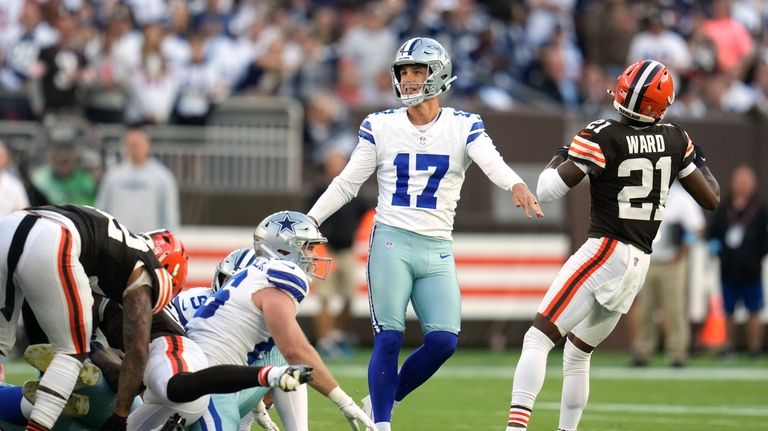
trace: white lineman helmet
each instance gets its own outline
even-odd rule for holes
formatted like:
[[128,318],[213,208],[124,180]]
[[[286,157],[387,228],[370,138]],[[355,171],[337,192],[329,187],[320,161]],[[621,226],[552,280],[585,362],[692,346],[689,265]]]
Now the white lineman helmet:
[[[427,99],[434,97],[448,90],[451,84],[457,77],[452,75],[452,66],[451,59],[444,47],[434,39],[418,37],[407,40],[398,50],[391,67],[391,76],[393,88],[396,95],[406,106],[416,105]],[[401,90],[400,75],[400,68],[405,65],[411,65],[418,64],[426,65],[428,69],[427,77],[419,93],[405,96]]]
[[[313,221],[303,213],[292,211],[282,211],[271,215],[262,220],[256,228],[254,234],[254,249],[257,256],[263,256],[290,261],[296,264],[310,276],[323,279],[327,273],[331,259],[316,256],[313,251],[314,247],[327,241]],[[317,273],[318,268],[323,272]]]
[[213,281],[212,279],[211,291],[215,293],[216,291],[220,289],[227,279],[244,268],[252,264],[256,258],[256,254],[252,248],[242,248],[230,252],[217,266]]

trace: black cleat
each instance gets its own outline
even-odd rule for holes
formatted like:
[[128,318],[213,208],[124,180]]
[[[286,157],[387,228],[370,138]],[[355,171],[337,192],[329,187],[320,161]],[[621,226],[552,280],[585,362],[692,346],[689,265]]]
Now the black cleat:
[[163,426],[159,431],[185,431],[185,427],[186,419],[182,418],[178,413],[174,413]]

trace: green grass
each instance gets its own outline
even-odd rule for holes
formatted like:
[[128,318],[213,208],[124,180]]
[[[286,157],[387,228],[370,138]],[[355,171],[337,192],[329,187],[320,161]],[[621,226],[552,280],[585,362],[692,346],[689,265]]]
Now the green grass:
[[[679,370],[664,367],[662,358],[657,358],[652,368],[634,369],[627,367],[628,358],[624,353],[598,351],[593,356],[590,400],[580,425],[580,430],[599,431],[699,431],[703,429],[716,429],[720,431],[744,431],[768,429],[768,359],[753,360],[738,358],[725,362],[709,357],[695,358],[689,367]],[[504,431],[512,379],[518,352],[499,354],[482,351],[459,351],[437,375],[407,398],[395,411],[392,429],[425,431],[466,430]],[[529,429],[553,431],[557,428],[561,380],[560,366],[561,352],[556,349],[550,356],[546,382],[537,401]],[[329,366],[345,390],[357,401],[367,394],[366,367],[369,352],[362,352],[348,361],[329,361]],[[311,389],[310,394],[310,423],[312,431],[336,431],[349,429],[343,417],[328,400]],[[16,372],[8,375],[8,381],[18,383],[31,376]],[[277,422],[277,414],[271,409],[271,414]]]

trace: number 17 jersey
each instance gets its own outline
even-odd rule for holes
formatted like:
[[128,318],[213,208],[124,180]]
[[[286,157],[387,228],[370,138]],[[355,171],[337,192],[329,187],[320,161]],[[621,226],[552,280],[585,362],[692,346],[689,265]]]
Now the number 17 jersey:
[[669,188],[676,178],[683,178],[697,169],[692,162],[695,154],[692,142],[687,133],[680,127],[671,123],[656,124],[642,128],[635,128],[613,120],[598,120],[591,123],[574,136],[570,145],[568,158],[580,165],[587,167],[590,179],[591,213],[588,236],[592,238],[609,237],[634,245],[650,254],[652,250],[652,243],[663,217]]

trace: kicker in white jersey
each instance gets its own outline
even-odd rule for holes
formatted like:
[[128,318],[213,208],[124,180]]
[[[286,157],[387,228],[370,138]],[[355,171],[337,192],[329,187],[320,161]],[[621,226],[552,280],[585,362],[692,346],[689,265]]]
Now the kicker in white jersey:
[[262,312],[253,304],[252,295],[260,290],[270,287],[280,290],[293,299],[298,307],[309,293],[309,281],[305,272],[295,264],[287,261],[267,258],[258,258],[252,265],[234,275],[214,296],[209,297],[187,324],[188,337],[198,343],[207,354],[212,365],[225,364],[245,364],[256,358],[259,354],[268,352],[274,345],[263,318]]
[[[332,187],[338,191],[339,198],[347,201],[356,194],[363,183],[376,169],[379,191],[375,222],[436,238],[451,239],[455,212],[466,170],[474,160],[495,185],[510,191],[514,185],[523,182],[504,161],[486,132],[480,115],[443,107],[433,124],[418,128],[408,120],[407,108],[393,109],[371,114],[362,122],[358,135],[359,141],[349,164],[333,182]],[[326,205],[335,206],[335,202],[318,202],[309,214],[318,216],[321,223],[329,214]]]

